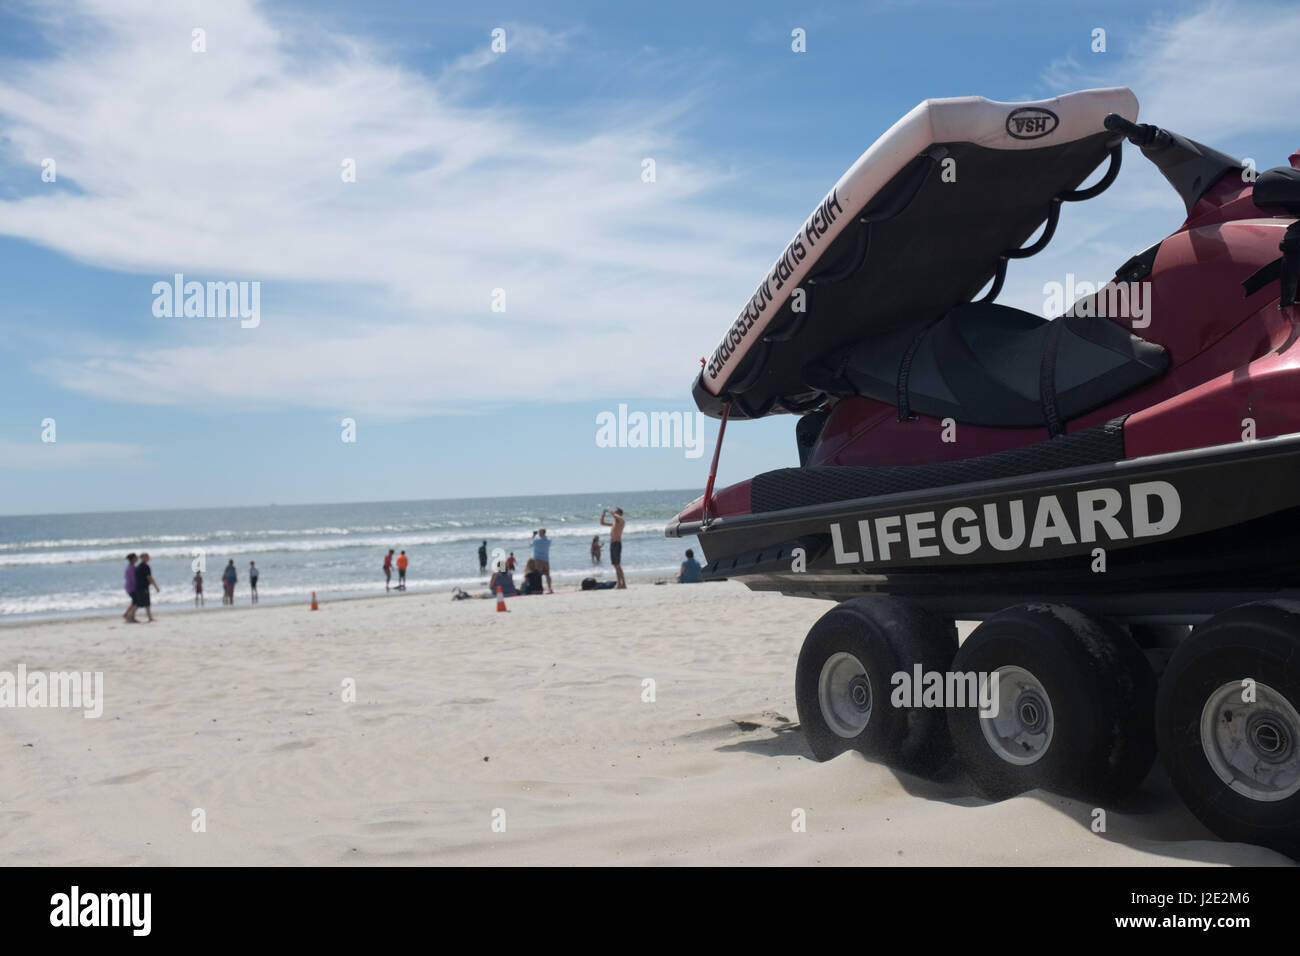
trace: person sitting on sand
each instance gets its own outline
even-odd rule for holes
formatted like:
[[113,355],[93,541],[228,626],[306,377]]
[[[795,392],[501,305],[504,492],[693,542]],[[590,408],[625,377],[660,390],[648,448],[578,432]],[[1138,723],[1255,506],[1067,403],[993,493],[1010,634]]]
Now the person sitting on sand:
[[489,581],[489,592],[485,597],[495,597],[499,588],[503,597],[517,596],[519,592],[517,590],[510,572],[503,568],[494,572]]
[[542,574],[537,568],[535,559],[530,558],[526,564],[523,579],[523,584],[520,593],[524,595],[542,594]]
[[611,542],[610,547],[611,563],[616,572],[617,581],[616,588],[621,589],[626,589],[626,583],[621,565],[622,541],[622,536],[625,526],[622,508],[615,508],[612,513],[612,519],[607,521],[608,510],[602,511],[600,524],[611,528],[610,535]]
[[591,547],[592,565],[599,565],[601,561],[602,545],[600,541],[599,535],[593,537]]
[[194,599],[196,607],[203,606],[204,602],[203,593],[203,579],[201,571],[196,571],[193,581],[194,591]]
[[685,558],[681,565],[678,577],[678,583],[702,583],[702,567],[695,559],[693,549],[686,549]]

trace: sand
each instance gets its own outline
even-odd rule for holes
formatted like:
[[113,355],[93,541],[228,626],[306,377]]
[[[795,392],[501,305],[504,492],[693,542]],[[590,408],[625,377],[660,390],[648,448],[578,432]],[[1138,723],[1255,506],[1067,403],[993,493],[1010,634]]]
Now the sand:
[[[1092,807],[1038,792],[991,805],[957,774],[939,783],[904,776],[850,753],[822,765],[813,760],[797,728],[792,675],[802,637],[828,603],[751,593],[738,583],[654,586],[634,581],[633,589],[513,599],[503,615],[488,601],[452,602],[443,595],[410,593],[326,604],[171,612],[149,626],[102,618],[0,628],[0,670],[84,670],[104,673],[104,714],[95,720],[69,709],[0,709],[0,862],[7,864],[719,864],[1048,865],[1291,864],[1270,850],[1218,841],[1179,805],[1158,769],[1125,807],[1109,811],[1105,834],[1091,831]],[[355,703],[343,700],[344,681],[355,681]],[[654,680],[654,701],[644,701],[646,679]],[[791,826],[801,809],[807,831]]]

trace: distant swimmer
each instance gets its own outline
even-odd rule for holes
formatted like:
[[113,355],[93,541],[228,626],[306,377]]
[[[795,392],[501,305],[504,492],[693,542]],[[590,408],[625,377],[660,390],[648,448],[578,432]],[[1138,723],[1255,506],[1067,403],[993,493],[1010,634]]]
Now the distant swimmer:
[[260,574],[253,561],[249,562],[249,578],[251,590],[251,604],[258,604],[258,581]]
[[398,590],[406,590],[406,573],[408,565],[408,559],[403,549],[397,559],[396,564],[398,570],[399,578]]
[[486,572],[488,559],[487,542],[483,541],[478,550],[478,555],[480,566],[480,573]]
[[622,508],[615,508],[612,513],[612,520],[605,520],[610,513],[607,509],[602,511],[600,524],[611,528],[610,535],[610,549],[611,563],[616,571],[617,581],[616,587],[620,589],[626,588],[626,583],[623,571],[621,567],[622,537],[625,525]]
[[548,593],[552,593],[552,582],[551,578],[549,556],[551,541],[546,535],[546,529],[543,528],[533,532],[532,545],[532,555],[535,563],[535,567],[545,578]]

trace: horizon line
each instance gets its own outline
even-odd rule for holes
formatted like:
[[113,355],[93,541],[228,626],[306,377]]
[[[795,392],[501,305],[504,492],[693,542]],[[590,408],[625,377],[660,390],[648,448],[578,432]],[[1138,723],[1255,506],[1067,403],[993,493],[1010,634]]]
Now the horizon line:
[[61,517],[103,515],[207,511],[291,507],[346,506],[439,502],[503,500],[557,496],[570,496],[604,494],[614,495],[627,494],[662,493],[681,491],[690,493],[691,489],[658,488],[654,489],[624,489],[612,492],[583,491],[573,492],[555,492],[523,495],[456,496],[435,498],[418,498],[378,499],[362,501],[315,501],[288,503],[271,502],[266,504],[209,506],[194,508],[177,507],[129,509],[94,511],[49,512],[16,513],[0,515],[0,521],[12,518]]

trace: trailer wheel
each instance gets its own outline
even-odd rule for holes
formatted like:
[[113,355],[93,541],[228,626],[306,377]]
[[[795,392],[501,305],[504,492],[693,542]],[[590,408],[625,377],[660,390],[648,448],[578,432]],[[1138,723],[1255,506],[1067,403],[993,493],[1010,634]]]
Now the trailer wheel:
[[[1137,787],[1155,759],[1153,716],[1156,682],[1144,654],[1121,627],[1060,605],[1034,604],[1004,609],[978,627],[961,647],[953,662],[954,673],[984,675],[989,717],[974,703],[948,708],[948,722],[954,746],[969,776],[984,795],[999,800],[1037,787],[1066,795],[1110,801]],[[996,694],[991,678],[997,674]]]
[[884,596],[867,596],[843,602],[823,615],[808,633],[799,656],[796,673],[796,701],[800,723],[816,759],[826,761],[851,748],[896,768],[919,774],[933,772],[950,758],[952,752],[942,709],[892,705],[893,676],[901,671],[910,674],[917,663],[925,670],[947,670],[957,644],[955,626],[901,600]]
[[1223,839],[1263,845],[1300,858],[1300,601],[1255,602],[1228,610],[1201,624],[1173,655],[1161,683],[1157,704],[1157,730],[1162,760],[1177,791],[1193,814]]

